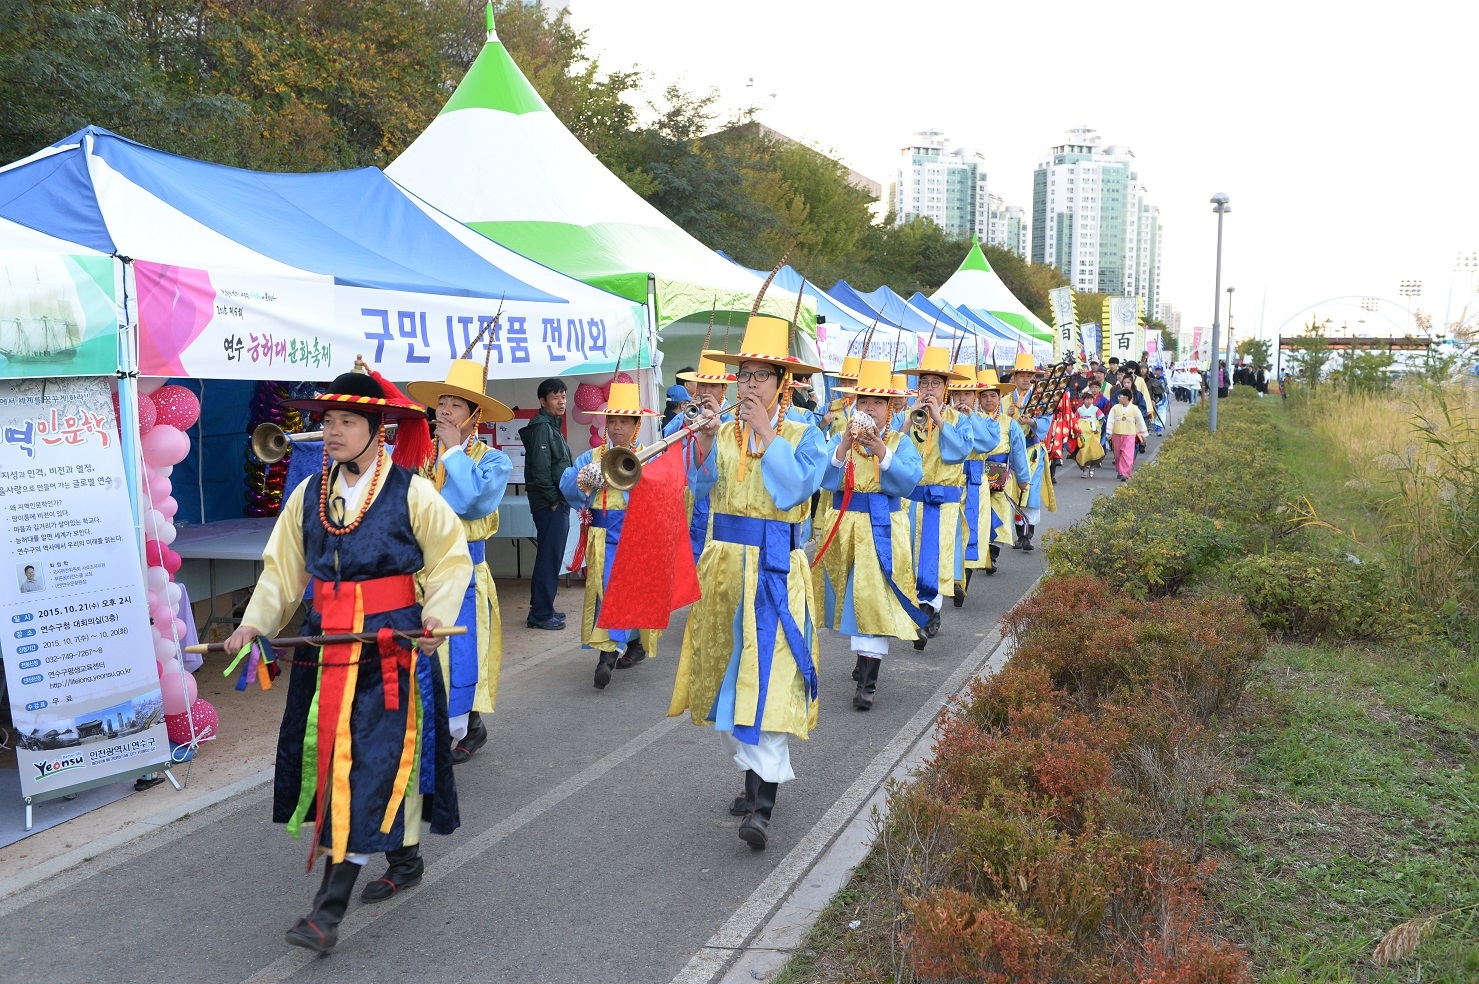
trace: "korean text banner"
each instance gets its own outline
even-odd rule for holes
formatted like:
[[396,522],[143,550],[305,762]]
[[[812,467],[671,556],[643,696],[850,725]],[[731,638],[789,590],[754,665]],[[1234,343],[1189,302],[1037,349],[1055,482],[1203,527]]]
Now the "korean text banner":
[[642,306],[633,304],[596,311],[585,311],[577,304],[507,302],[492,299],[415,293],[335,285],[329,278],[293,278],[217,269],[208,271],[139,261],[134,264],[139,300],[141,374],[155,376],[323,381],[353,368],[357,355],[391,379],[444,378],[449,366],[498,317],[470,357],[488,360],[490,378],[527,378],[614,370],[619,353],[628,365],[636,354],[646,326]]
[[1066,355],[1078,356],[1080,345],[1077,335],[1077,318],[1072,289],[1068,286],[1053,289],[1048,292],[1054,323],[1054,354],[1057,361],[1062,361]]
[[0,568],[0,631],[24,795],[40,799],[123,774],[136,774],[167,761],[169,750],[144,588],[109,385],[103,378],[75,378],[0,383],[0,537],[6,561]]
[[1109,344],[1104,353],[1105,359],[1116,357],[1122,361],[1139,359],[1144,351],[1144,330],[1139,320],[1139,298],[1132,296],[1110,296],[1104,300],[1104,340]]
[[119,330],[117,299],[119,264],[109,256],[0,250],[0,378],[24,378],[112,375],[118,370],[117,338]]

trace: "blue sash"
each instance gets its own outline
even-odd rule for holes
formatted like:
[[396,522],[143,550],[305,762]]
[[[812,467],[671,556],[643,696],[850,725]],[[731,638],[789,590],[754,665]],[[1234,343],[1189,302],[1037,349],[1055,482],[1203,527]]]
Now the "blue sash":
[[[907,616],[921,628],[928,622],[929,616],[907,598],[895,581],[893,574],[892,539],[892,523],[891,514],[900,511],[902,503],[900,497],[853,491],[846,511],[868,513],[870,517],[870,526],[876,553],[886,581]],[[834,508],[842,510],[842,493],[834,492]]]
[[[475,574],[470,580],[459,609],[458,622],[468,628],[467,634],[448,637],[448,679],[446,683],[449,716],[454,717],[471,711],[480,669],[478,656],[477,581]],[[468,541],[468,547],[474,566],[484,562],[486,546],[484,541]]]
[[921,599],[932,598],[939,594],[939,559],[940,537],[939,520],[940,506],[946,503],[957,503],[961,501],[963,489],[956,486],[920,484],[909,494],[908,499],[923,504],[920,536],[919,556],[917,560],[916,583],[918,595]]
[[755,612],[760,691],[754,725],[735,725],[732,732],[736,740],[758,745],[778,627],[784,633],[799,671],[805,682],[809,701],[818,699],[818,681],[808,641],[788,608],[788,579],[791,567],[791,552],[802,545],[800,524],[715,512],[713,516],[713,536],[715,540],[759,548],[759,570]]
[[[609,586],[614,559],[624,523],[626,509],[591,509],[591,527],[605,530],[605,545],[602,578],[602,595]],[[612,641],[622,645],[628,643],[633,635],[632,630],[608,629],[607,632]],[[598,600],[595,616],[599,618],[600,605]]]
[[963,463],[966,480],[964,513],[967,518],[968,537],[965,546],[964,560],[973,561],[979,559],[979,545],[978,534],[980,503],[980,491],[984,476],[984,461],[977,459],[968,459]]

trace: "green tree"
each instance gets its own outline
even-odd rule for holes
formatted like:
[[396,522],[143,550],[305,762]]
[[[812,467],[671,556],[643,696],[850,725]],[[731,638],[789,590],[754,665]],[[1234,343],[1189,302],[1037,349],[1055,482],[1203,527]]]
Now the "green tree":
[[1272,366],[1272,343],[1268,340],[1256,338],[1246,338],[1236,344],[1235,351],[1239,359],[1250,359],[1253,365]]
[[1392,352],[1364,351],[1351,353],[1330,375],[1331,381],[1344,386],[1352,392],[1376,392],[1390,389],[1392,385],[1391,369],[1397,360]]
[[1330,319],[1322,322],[1312,319],[1300,336],[1287,340],[1292,348],[1288,358],[1289,372],[1295,378],[1308,385],[1311,393],[1319,383],[1327,366],[1334,354],[1328,344],[1327,330]]

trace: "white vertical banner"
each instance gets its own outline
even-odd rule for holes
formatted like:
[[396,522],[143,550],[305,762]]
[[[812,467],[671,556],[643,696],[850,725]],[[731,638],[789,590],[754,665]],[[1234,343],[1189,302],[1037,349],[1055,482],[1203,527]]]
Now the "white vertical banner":
[[1108,329],[1110,344],[1109,356],[1119,358],[1121,362],[1139,359],[1144,347],[1144,330],[1139,321],[1139,299],[1131,296],[1115,296],[1107,299],[1106,304],[1109,310]]
[[6,560],[0,567],[0,638],[17,741],[23,795],[42,800],[166,763],[169,753],[161,691],[152,645],[146,597],[110,389],[104,377],[76,377],[0,382],[0,539]]
[[1065,286],[1048,291],[1048,296],[1054,323],[1054,349],[1055,361],[1061,362],[1067,357],[1078,358],[1080,343],[1075,305],[1071,287]]

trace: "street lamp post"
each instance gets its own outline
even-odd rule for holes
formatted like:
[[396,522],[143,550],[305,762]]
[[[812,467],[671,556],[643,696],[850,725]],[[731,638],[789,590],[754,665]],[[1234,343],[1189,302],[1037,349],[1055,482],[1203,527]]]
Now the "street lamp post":
[[1229,374],[1230,388],[1233,382],[1232,373],[1234,364],[1233,313],[1233,295],[1236,288],[1231,286],[1226,289],[1228,297],[1228,316],[1226,336],[1226,350],[1225,361]]
[[1208,423],[1210,432],[1215,433],[1217,428],[1218,390],[1221,378],[1217,365],[1217,356],[1219,349],[1219,325],[1220,315],[1223,218],[1226,213],[1230,212],[1229,196],[1219,192],[1210,199],[1218,219],[1214,303],[1214,317],[1212,327],[1210,368],[1213,375],[1212,383],[1209,387]]
[[1416,304],[1422,293],[1422,280],[1400,280],[1398,293],[1405,298],[1409,299],[1409,303],[1413,304],[1412,316],[1413,332],[1415,335],[1417,330]]

